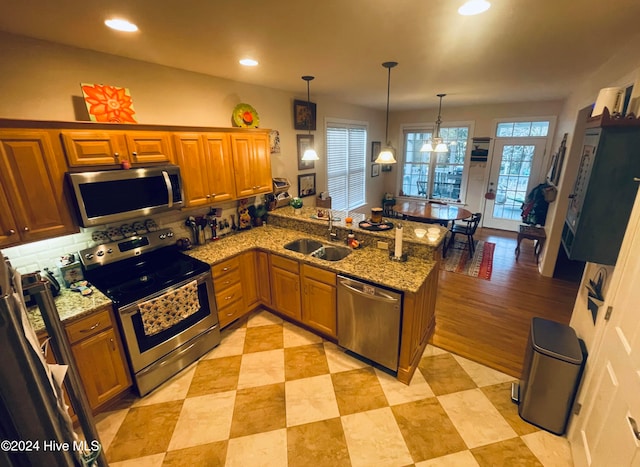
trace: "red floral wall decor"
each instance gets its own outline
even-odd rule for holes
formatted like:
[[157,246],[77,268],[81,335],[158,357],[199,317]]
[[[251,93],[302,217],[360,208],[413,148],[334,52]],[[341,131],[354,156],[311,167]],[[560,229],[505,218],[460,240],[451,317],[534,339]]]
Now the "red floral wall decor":
[[129,89],[120,87],[97,84],[81,83],[81,86],[84,98],[91,121],[99,122],[118,123],[137,123],[134,117],[135,112],[132,101],[131,95]]

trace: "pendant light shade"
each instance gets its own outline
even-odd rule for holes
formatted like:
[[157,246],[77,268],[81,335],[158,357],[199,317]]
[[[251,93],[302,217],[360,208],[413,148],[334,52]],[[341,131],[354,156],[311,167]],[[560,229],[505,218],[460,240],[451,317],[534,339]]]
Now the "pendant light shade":
[[[304,75],[306,76],[302,76],[302,79],[307,82],[307,121],[308,131],[309,137],[311,134],[311,119],[310,96],[310,81],[314,79],[314,76]],[[313,161],[320,160],[314,148],[309,146],[305,151],[302,157],[302,161]]]
[[449,152],[448,146],[444,142],[440,135],[440,126],[442,122],[441,118],[442,98],[446,96],[446,94],[437,94],[440,100],[437,120],[436,121],[435,133],[435,137],[431,140],[424,143],[420,150],[422,152],[429,152],[444,153]]
[[389,114],[390,81],[391,68],[397,66],[398,62],[385,62],[381,65],[388,70],[387,102],[386,105],[386,119],[385,142],[385,146],[378,155],[374,163],[385,164],[392,164],[397,162],[395,158],[395,150],[392,146],[388,138]]

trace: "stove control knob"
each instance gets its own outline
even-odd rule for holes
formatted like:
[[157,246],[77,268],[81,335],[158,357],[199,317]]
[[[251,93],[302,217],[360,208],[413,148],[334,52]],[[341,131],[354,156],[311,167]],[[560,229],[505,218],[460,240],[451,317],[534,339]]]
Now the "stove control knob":
[[100,257],[104,256],[104,253],[106,253],[102,250],[100,250],[95,254]]
[[109,254],[113,253],[113,249],[112,248],[108,248],[106,252]]
[[85,256],[86,259],[89,260],[93,259],[94,255],[91,253],[87,253]]
[[172,232],[168,232],[167,234],[167,238],[170,238],[174,236],[174,233]]
[[164,239],[166,238],[166,234],[160,234],[159,237],[160,239]]

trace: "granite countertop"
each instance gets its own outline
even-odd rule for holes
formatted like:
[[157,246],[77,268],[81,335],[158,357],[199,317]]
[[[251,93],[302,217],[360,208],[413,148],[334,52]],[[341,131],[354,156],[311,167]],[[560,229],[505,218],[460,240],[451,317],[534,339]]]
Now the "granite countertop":
[[[107,305],[111,305],[111,301],[103,294],[94,287],[92,287],[93,293],[87,296],[82,296],[80,293],[71,291],[70,289],[62,288],[59,295],[54,299],[60,318],[65,324],[79,319]],[[37,306],[28,307],[27,315],[31,324],[36,332],[41,332],[46,330],[40,311]]]
[[[327,220],[311,218],[318,209],[305,206],[300,214],[295,214],[292,208],[287,207],[269,213],[273,220],[287,227],[268,225],[253,228],[192,249],[186,252],[193,257],[213,265],[249,250],[258,248],[338,273],[365,280],[405,292],[417,292],[437,263],[430,254],[441,244],[448,230],[441,228],[437,239],[415,238],[414,229],[421,228],[438,227],[415,222],[402,221],[404,232],[403,241],[412,248],[420,247],[429,254],[410,254],[406,262],[391,261],[388,253],[394,249],[395,230],[371,232],[360,229],[357,224],[366,218],[362,213],[348,213],[354,219],[351,225],[345,224],[346,212],[332,211],[334,216],[339,219],[334,222],[335,227],[344,231],[352,229],[357,238],[362,240],[363,247],[355,250],[342,260],[331,262],[285,249],[284,244],[300,238],[312,238],[327,244],[345,246],[343,241],[329,242],[326,236],[317,235],[328,225]],[[81,318],[112,302],[93,286],[93,293],[88,297],[64,288],[54,300],[61,320],[66,324]],[[28,316],[37,333],[46,330],[38,307],[29,307]],[[388,242],[389,250],[382,250],[374,246],[376,239]]]
[[[369,246],[354,250],[344,259],[333,262],[320,259],[285,249],[284,244],[300,238],[312,238],[327,244],[332,244],[326,238],[302,231],[265,225],[191,249],[187,253],[191,256],[213,265],[238,254],[256,248],[261,249],[342,274],[366,280],[404,292],[417,292],[433,268],[437,265],[436,261],[409,256],[407,262],[390,261],[388,251]],[[344,246],[344,242],[332,242],[337,245]]]

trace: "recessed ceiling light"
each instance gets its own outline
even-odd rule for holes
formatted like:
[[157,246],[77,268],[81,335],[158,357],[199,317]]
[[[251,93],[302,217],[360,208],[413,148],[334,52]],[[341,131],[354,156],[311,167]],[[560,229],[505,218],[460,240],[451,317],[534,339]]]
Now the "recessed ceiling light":
[[458,9],[458,14],[465,16],[477,15],[486,11],[490,8],[491,4],[485,0],[469,0]]
[[105,20],[105,24],[109,27],[115,30],[127,32],[134,32],[138,30],[138,27],[134,24],[126,20],[120,19],[109,19]]
[[256,66],[258,65],[258,61],[250,58],[244,58],[239,61],[240,64],[246,66]]

